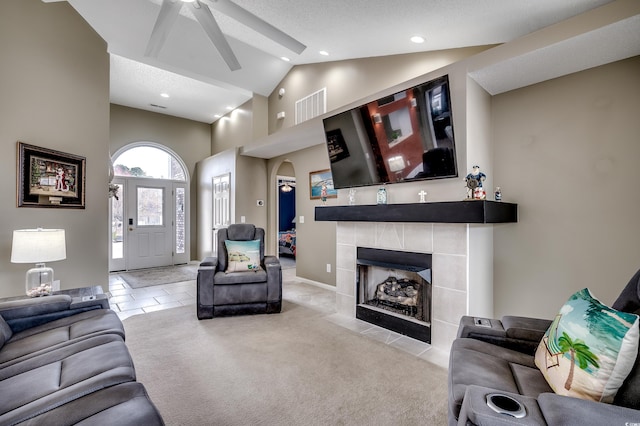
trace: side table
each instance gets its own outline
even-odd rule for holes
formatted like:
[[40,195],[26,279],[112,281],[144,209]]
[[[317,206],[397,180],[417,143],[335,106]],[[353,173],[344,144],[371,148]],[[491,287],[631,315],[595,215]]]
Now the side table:
[[73,309],[91,306],[100,305],[102,309],[109,309],[110,307],[108,299],[108,295],[104,293],[101,286],[93,286],[89,287],[84,287],[51,292],[55,295],[68,295],[72,297],[72,302],[70,308]]
[[[52,295],[68,295],[72,297],[70,309],[82,308],[92,306],[100,306],[101,309],[108,309],[110,308],[108,295],[104,293],[101,286],[88,286],[90,287],[85,287],[56,291],[52,292]],[[5,302],[26,299],[29,297],[27,295],[2,298],[0,298],[0,302]],[[44,298],[49,296],[40,296]]]

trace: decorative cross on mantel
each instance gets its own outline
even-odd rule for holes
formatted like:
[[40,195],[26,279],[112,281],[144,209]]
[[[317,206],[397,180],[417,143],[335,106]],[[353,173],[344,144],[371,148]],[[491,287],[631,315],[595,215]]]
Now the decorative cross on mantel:
[[424,203],[426,202],[426,198],[427,192],[423,190],[421,190],[418,194],[420,197],[420,203]]

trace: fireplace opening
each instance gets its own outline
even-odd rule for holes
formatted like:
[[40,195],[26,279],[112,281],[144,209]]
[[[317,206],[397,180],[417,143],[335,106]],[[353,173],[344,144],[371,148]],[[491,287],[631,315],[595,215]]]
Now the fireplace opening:
[[431,255],[427,254],[358,247],[356,260],[357,268],[356,282],[357,296],[356,317],[363,320],[413,338],[429,343],[431,339]]

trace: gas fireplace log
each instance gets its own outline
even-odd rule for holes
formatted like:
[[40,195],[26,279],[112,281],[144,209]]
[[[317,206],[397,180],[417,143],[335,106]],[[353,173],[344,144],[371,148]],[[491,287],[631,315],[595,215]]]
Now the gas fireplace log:
[[420,285],[412,280],[404,279],[399,280],[394,277],[389,277],[382,283],[377,286],[376,299],[383,301],[388,301],[402,305],[409,306],[417,306],[418,300],[418,291],[416,288]]

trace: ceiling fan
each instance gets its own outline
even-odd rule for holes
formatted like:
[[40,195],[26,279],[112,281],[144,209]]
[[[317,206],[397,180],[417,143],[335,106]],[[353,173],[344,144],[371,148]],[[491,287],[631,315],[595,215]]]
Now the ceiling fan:
[[145,56],[157,57],[184,4],[189,3],[192,7],[192,12],[228,66],[231,71],[239,70],[241,66],[215,19],[208,5],[220,12],[241,23],[288,49],[298,54],[302,53],[306,48],[306,46],[243,8],[228,0],[209,0],[206,5],[203,0],[162,0],[161,8],[145,52]]

